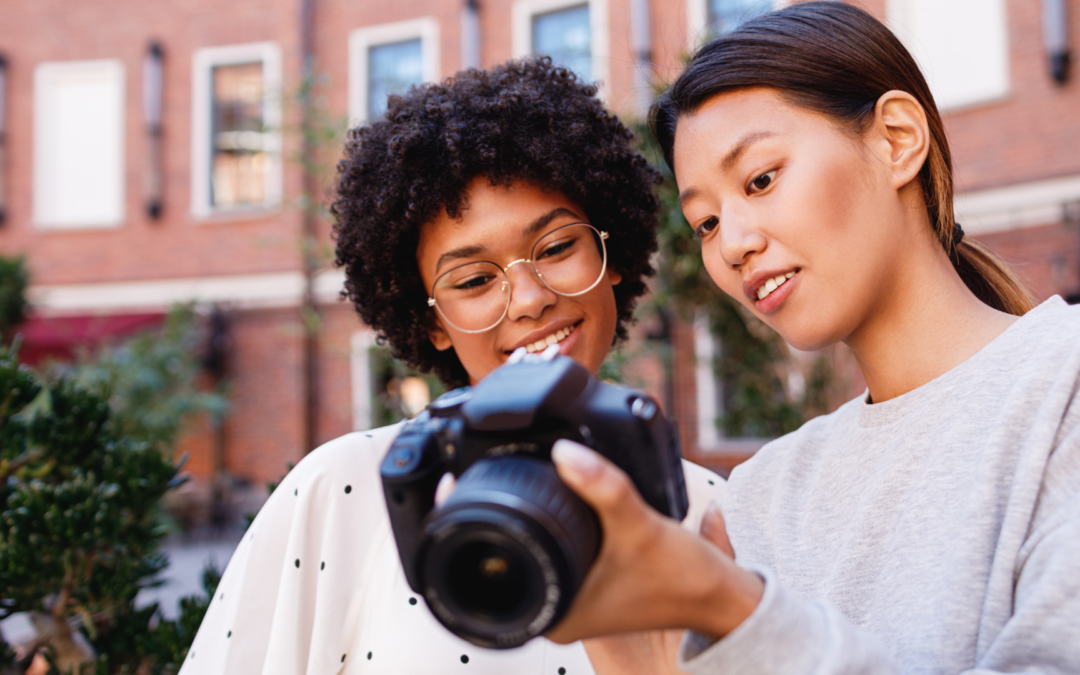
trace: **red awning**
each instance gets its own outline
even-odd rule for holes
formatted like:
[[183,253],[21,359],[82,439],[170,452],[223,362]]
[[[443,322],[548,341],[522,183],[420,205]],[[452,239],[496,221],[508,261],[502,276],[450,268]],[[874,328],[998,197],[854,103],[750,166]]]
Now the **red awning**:
[[35,365],[46,359],[71,360],[79,348],[93,349],[101,345],[161,325],[164,319],[164,313],[148,313],[144,314],[68,316],[60,317],[32,317],[17,330],[22,336],[22,344],[19,351],[19,360],[30,365]]

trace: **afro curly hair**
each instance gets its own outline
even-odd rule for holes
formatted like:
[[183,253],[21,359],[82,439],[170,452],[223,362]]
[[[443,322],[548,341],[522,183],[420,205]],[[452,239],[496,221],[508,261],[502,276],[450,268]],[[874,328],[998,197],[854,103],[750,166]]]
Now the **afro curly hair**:
[[660,175],[632,146],[633,134],[596,98],[597,87],[579,82],[574,74],[542,57],[509,62],[487,71],[471,69],[443,81],[411,88],[407,94],[389,97],[387,112],[375,121],[348,132],[331,212],[335,219],[336,263],[346,270],[345,296],[351,300],[360,316],[392,350],[393,355],[423,372],[433,371],[446,385],[459,386],[468,383],[468,376],[453,349],[440,353],[430,342],[427,331],[433,319],[416,261],[421,226],[444,211],[455,219],[467,208],[466,189],[476,178],[485,177],[495,186],[523,180],[559,192],[582,207],[592,225],[613,235],[607,243],[610,266],[623,276],[614,290],[618,316],[616,340],[625,338],[635,303],[646,290],[644,278],[654,274],[650,256],[655,252],[658,200],[652,187],[660,182]]

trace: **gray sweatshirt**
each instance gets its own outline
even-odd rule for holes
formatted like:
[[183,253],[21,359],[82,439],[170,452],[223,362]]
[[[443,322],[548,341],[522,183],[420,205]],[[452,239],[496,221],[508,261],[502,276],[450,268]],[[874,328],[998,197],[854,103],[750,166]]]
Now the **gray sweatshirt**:
[[722,505],[738,562],[765,578],[765,593],[761,604],[743,624],[719,642],[690,632],[682,645],[680,666],[691,675],[778,673],[1080,673],[1080,311],[1055,296],[1027,314],[967,361],[929,383],[895,399],[870,405],[860,398],[770,444],[732,473]]

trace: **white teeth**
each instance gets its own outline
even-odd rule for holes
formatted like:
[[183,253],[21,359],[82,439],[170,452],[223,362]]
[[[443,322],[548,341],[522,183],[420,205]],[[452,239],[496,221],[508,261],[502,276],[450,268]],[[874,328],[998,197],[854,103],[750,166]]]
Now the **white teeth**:
[[762,300],[794,276],[796,272],[792,271],[769,279],[757,289],[756,295],[758,300]]
[[540,352],[552,345],[560,342],[570,335],[574,331],[574,326],[568,326],[557,331],[535,342],[525,346],[526,351],[530,354]]

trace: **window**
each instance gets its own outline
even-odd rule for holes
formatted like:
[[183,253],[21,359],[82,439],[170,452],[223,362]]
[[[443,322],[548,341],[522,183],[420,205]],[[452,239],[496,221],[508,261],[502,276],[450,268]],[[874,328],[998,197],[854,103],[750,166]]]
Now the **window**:
[[712,36],[730,31],[749,19],[787,4],[787,0],[687,0],[688,48],[692,53],[702,43]]
[[349,40],[349,110],[352,124],[360,124],[385,112],[388,98],[391,94],[403,93],[413,86],[425,82],[436,81],[439,77],[439,35],[438,24],[432,17],[362,28],[352,31]]
[[518,58],[536,54],[548,55],[558,64],[567,67],[584,80],[598,83],[602,96],[605,92],[605,83],[609,77],[607,0],[517,0],[512,7],[513,33],[513,55]]
[[707,0],[708,24],[708,34],[715,35],[731,31],[749,19],[772,10],[773,6],[772,0]]
[[589,6],[583,5],[536,15],[532,19],[532,44],[534,53],[550,56],[555,63],[566,67],[587,81],[593,80],[592,73],[591,40],[589,18]]
[[34,221],[42,228],[75,228],[117,226],[123,222],[125,193],[124,94],[124,68],[119,60],[43,63],[35,68],[33,203]]
[[271,43],[256,44],[198,50],[194,59],[192,185],[193,213],[202,217],[277,207],[281,194],[280,135],[281,57],[279,48]]
[[1006,26],[1005,0],[888,0],[886,7],[889,25],[915,57],[928,81],[939,108],[945,110],[965,107],[1000,99],[1009,94],[1008,36]]
[[402,42],[373,46],[368,49],[368,98],[367,115],[369,120],[385,113],[388,97],[392,94],[403,93],[413,86],[423,82],[422,56],[422,43],[420,39],[416,39]]
[[377,345],[375,333],[369,329],[362,329],[353,334],[351,340],[351,371],[353,430],[358,431],[390,425],[404,419],[410,419],[421,411],[435,398],[445,392],[445,386],[433,375],[419,373],[391,356],[389,347]]

